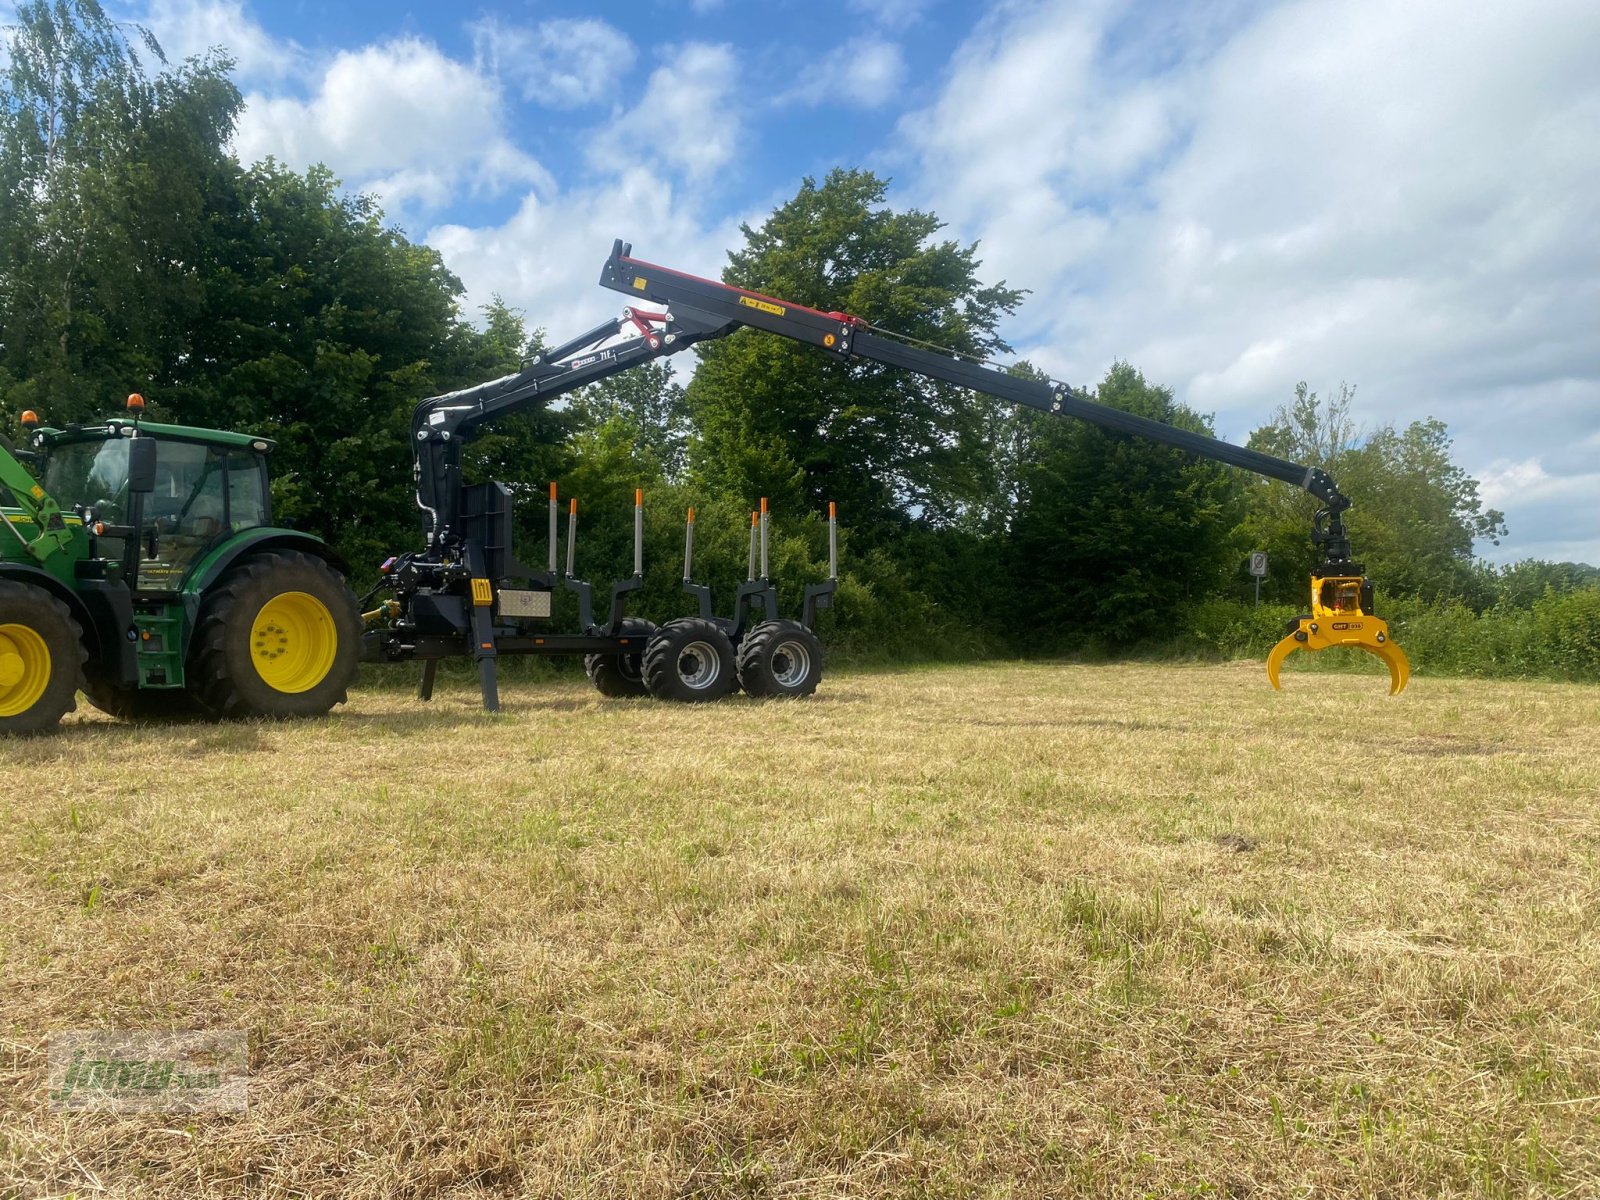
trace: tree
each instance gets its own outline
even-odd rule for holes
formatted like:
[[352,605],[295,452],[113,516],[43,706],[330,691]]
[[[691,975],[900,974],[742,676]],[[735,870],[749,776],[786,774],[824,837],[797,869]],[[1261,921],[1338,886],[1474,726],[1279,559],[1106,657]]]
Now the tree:
[[[1357,558],[1388,593],[1431,599],[1460,598],[1481,606],[1492,598],[1492,584],[1474,567],[1473,548],[1477,539],[1497,539],[1505,533],[1503,513],[1481,506],[1477,482],[1451,460],[1447,427],[1435,419],[1420,420],[1399,431],[1387,425],[1363,434],[1351,416],[1354,389],[1342,384],[1337,395],[1325,403],[1302,382],[1296,387],[1294,403],[1279,408],[1271,422],[1251,435],[1250,446],[1330,472],[1352,504],[1346,516]],[[1257,481],[1250,491],[1250,512],[1243,529],[1249,548],[1267,549],[1272,559],[1268,593],[1275,599],[1301,598],[1307,577],[1321,561],[1307,536],[1318,502],[1312,497],[1279,484]]]
[[1474,543],[1482,538],[1497,544],[1507,531],[1502,512],[1482,507],[1477,484],[1450,456],[1451,440],[1444,422],[1431,418],[1412,423],[1403,430],[1383,426],[1340,460],[1340,486],[1360,504],[1353,504],[1349,521],[1352,539],[1371,573],[1395,593],[1416,596],[1428,601],[1459,598],[1479,608],[1493,601],[1492,591],[1474,568]]
[[625,431],[635,456],[654,465],[652,473],[659,479],[676,482],[682,477],[686,464],[690,427],[684,387],[676,382],[671,362],[651,362],[597,382],[575,394],[571,402],[573,426],[583,433],[615,421]]
[[[151,388],[164,413],[183,422],[252,430],[277,440],[274,493],[278,514],[331,538],[359,569],[370,569],[384,553],[415,540],[416,521],[409,438],[411,412],[418,400],[514,370],[527,350],[519,316],[491,304],[486,332],[476,331],[459,318],[460,284],[433,249],[411,243],[383,222],[381,209],[371,197],[342,195],[338,180],[323,166],[299,175],[270,160],[238,173],[213,201],[211,258],[203,296],[204,318],[189,331],[186,352],[164,363]],[[466,467],[481,477],[509,462],[531,472],[528,447],[562,440],[547,414],[532,414],[528,429],[509,422],[473,448]]]
[[[994,470],[984,433],[992,402],[951,386],[874,364],[844,363],[782,339],[752,333],[705,345],[686,400],[696,428],[688,455],[694,477],[714,490],[744,497],[771,496],[786,511],[815,511],[835,499],[864,544],[884,539],[914,518],[944,524],[994,491]],[[942,225],[934,214],[886,207],[887,183],[866,171],[834,170],[820,185],[808,177],[795,197],[777,209],[759,229],[743,226],[744,248],[731,254],[725,281],[828,311],[845,311],[883,327],[983,358],[1007,350],[996,331],[1000,318],[1016,309],[1021,292],[979,282],[976,247],[934,239]]]
[[[1030,432],[1011,537],[1011,583],[1016,595],[1027,597],[1029,644],[1037,648],[1042,637],[1066,645],[1094,638],[1125,642],[1171,634],[1173,615],[1185,604],[1215,595],[1238,556],[1237,528],[1243,513],[1244,476],[1236,470],[1153,441],[1046,414],[1029,414]],[[1128,363],[1116,363],[1093,395],[1100,403],[1197,432],[1212,432],[1208,421],[1175,402],[1171,390],[1152,385]]]
[[[62,422],[101,412],[110,398],[143,387],[154,365],[182,354],[184,332],[196,320],[207,267],[208,205],[217,185],[237,170],[226,148],[241,102],[223,57],[207,57],[148,78],[137,49],[94,0],[35,0],[20,7],[9,33],[9,58],[0,90],[0,185],[8,196],[28,199],[0,209],[0,381],[6,408],[36,407]],[[155,40],[136,26],[134,32],[149,57],[164,62]]]
[[1574,591],[1600,586],[1600,567],[1572,562],[1552,562],[1534,559],[1525,559],[1501,568],[1494,576],[1493,585],[1497,603],[1507,607],[1531,609],[1535,603],[1548,595],[1559,595]]
[[[1252,476],[1248,491],[1248,512],[1241,529],[1242,551],[1263,550],[1268,554],[1269,574],[1263,582],[1264,597],[1270,601],[1304,603],[1309,576],[1321,559],[1309,536],[1320,501],[1302,490],[1281,482]],[[1251,434],[1247,446],[1297,463],[1326,470],[1345,487],[1338,465],[1358,443],[1360,432],[1352,413],[1356,389],[1342,381],[1337,393],[1324,400],[1303,381],[1295,386],[1294,401],[1277,409],[1269,423]],[[1245,578],[1242,561],[1235,582],[1242,593],[1254,589]]]

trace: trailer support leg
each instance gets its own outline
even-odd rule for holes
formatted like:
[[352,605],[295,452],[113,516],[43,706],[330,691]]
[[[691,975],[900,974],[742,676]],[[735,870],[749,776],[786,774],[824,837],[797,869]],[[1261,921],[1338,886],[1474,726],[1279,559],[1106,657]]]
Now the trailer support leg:
[[431,700],[437,671],[438,659],[428,659],[423,662],[421,677],[418,690],[418,699],[425,702]]
[[469,541],[466,548],[466,559],[472,578],[472,601],[470,619],[474,658],[478,664],[483,707],[488,712],[500,712],[497,682],[497,653],[494,625],[492,617],[493,593],[491,583],[486,577],[486,557],[481,544]]

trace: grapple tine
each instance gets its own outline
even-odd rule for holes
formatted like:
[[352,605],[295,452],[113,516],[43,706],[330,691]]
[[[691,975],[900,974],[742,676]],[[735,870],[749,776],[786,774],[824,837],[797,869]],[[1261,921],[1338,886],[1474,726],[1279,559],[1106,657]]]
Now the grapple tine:
[[1280,672],[1283,661],[1301,645],[1292,634],[1280,640],[1269,654],[1266,665],[1269,681],[1275,690],[1282,690]]

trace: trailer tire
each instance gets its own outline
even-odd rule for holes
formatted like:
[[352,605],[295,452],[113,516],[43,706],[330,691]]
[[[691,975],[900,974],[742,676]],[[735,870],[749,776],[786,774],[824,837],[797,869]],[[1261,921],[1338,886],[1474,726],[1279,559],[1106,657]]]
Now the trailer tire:
[[643,658],[644,679],[650,694],[660,699],[694,703],[723,699],[738,689],[736,655],[727,636],[717,624],[701,617],[675,619],[662,626],[648,644]]
[[26,734],[54,730],[62,717],[76,708],[75,696],[83,681],[83,668],[88,656],[80,627],[65,604],[42,588],[21,582],[0,581],[0,734]]
[[740,644],[737,661],[738,679],[746,693],[755,697],[794,697],[811,695],[816,691],[822,675],[823,661],[820,639],[807,627],[797,621],[779,620],[760,623],[746,633]]
[[208,711],[221,718],[265,717],[275,719],[321,716],[346,699],[359,665],[361,622],[357,602],[341,575],[321,559],[299,551],[279,550],[253,555],[230,570],[206,593],[191,649],[189,671],[193,692]]
[[644,649],[658,630],[653,622],[640,618],[626,618],[621,622],[620,635],[639,639],[640,648],[633,653],[615,654],[591,654],[584,657],[584,668],[594,688],[604,696],[613,698],[640,697],[650,694],[643,676]]

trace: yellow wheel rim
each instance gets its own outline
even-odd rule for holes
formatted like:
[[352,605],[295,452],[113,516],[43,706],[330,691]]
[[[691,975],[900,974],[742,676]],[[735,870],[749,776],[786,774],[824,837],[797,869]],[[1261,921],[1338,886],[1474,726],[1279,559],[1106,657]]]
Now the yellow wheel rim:
[[302,693],[315,687],[325,679],[333,666],[338,648],[338,632],[328,608],[316,597],[302,592],[287,592],[274,597],[263,605],[252,624],[250,642],[252,661],[261,679],[274,690],[285,693]]
[[0,625],[0,718],[14,717],[26,712],[38,703],[48,687],[52,673],[51,657],[47,643],[32,627],[15,623]]

